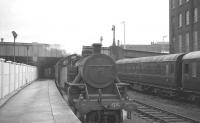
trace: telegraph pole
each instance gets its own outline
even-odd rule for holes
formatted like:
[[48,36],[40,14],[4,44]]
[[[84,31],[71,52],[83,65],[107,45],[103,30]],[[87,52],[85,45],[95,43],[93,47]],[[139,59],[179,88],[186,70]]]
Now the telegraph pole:
[[124,49],[126,49],[126,45],[125,47],[126,44],[125,37],[125,21],[122,22],[122,23],[124,26]]

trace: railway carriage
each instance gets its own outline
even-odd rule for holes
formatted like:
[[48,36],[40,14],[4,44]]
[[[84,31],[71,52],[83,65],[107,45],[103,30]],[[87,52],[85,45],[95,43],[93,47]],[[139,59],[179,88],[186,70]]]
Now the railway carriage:
[[192,52],[185,54],[174,54],[159,56],[144,57],[138,58],[133,58],[123,59],[116,61],[117,66],[118,70],[118,74],[121,81],[131,84],[132,87],[137,90],[151,92],[155,93],[159,95],[165,95],[172,97],[176,97],[188,99],[196,102],[200,101],[200,51],[195,51],[197,52]]
[[125,82],[131,83],[131,85],[136,87],[140,89],[140,90],[153,91],[160,91],[158,92],[165,91],[169,91],[168,95],[169,94],[173,94],[174,91],[178,91],[178,89],[181,85],[181,68],[181,60],[183,56],[183,54],[174,54],[172,55],[166,55],[160,56],[146,57],[138,58],[126,59],[118,60],[116,63],[118,67],[118,72],[120,79]]
[[194,94],[192,97],[193,99],[198,95],[200,95],[200,51],[195,51],[197,52],[192,52],[185,55],[182,60],[182,69],[183,67],[182,74],[182,88],[184,92],[186,92]]

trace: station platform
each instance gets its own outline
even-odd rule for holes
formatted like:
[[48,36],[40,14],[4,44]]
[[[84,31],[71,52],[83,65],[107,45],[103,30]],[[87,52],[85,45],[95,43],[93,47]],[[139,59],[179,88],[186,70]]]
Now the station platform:
[[54,81],[50,80],[39,80],[41,81],[36,81],[31,84],[23,89],[18,93],[7,101],[7,103],[0,108],[0,123],[81,123],[71,110],[60,94],[56,86],[55,85]]

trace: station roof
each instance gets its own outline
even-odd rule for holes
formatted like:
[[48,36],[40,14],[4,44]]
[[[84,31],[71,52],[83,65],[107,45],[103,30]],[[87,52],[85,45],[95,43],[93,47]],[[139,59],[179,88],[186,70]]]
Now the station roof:
[[196,52],[191,52],[185,55],[184,54],[183,60],[189,60],[196,59],[200,59],[200,51],[194,51]]
[[177,57],[180,57],[184,54],[169,54],[171,55],[167,55],[153,56],[147,57],[133,58],[121,59],[115,62],[118,64],[131,63],[137,63],[152,62],[158,62],[171,61],[175,61],[179,58]]

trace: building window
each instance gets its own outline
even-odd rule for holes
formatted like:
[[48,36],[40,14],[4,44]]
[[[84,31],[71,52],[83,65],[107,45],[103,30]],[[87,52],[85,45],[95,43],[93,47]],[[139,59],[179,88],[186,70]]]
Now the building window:
[[179,0],[179,6],[182,5],[182,0]]
[[175,8],[175,1],[177,0],[171,0],[171,8]]
[[195,51],[198,50],[198,32],[196,30],[193,35],[194,36],[193,39],[194,40],[193,44],[193,48]]
[[186,33],[186,52],[189,52],[190,51],[189,42],[189,33]]
[[179,27],[182,27],[182,14],[179,14]]
[[194,11],[194,23],[198,21],[198,8],[195,8]]
[[182,52],[182,35],[179,35],[178,37],[179,45],[178,43],[179,46],[179,50],[178,48],[179,52]]
[[189,11],[186,11],[186,25],[189,25]]

